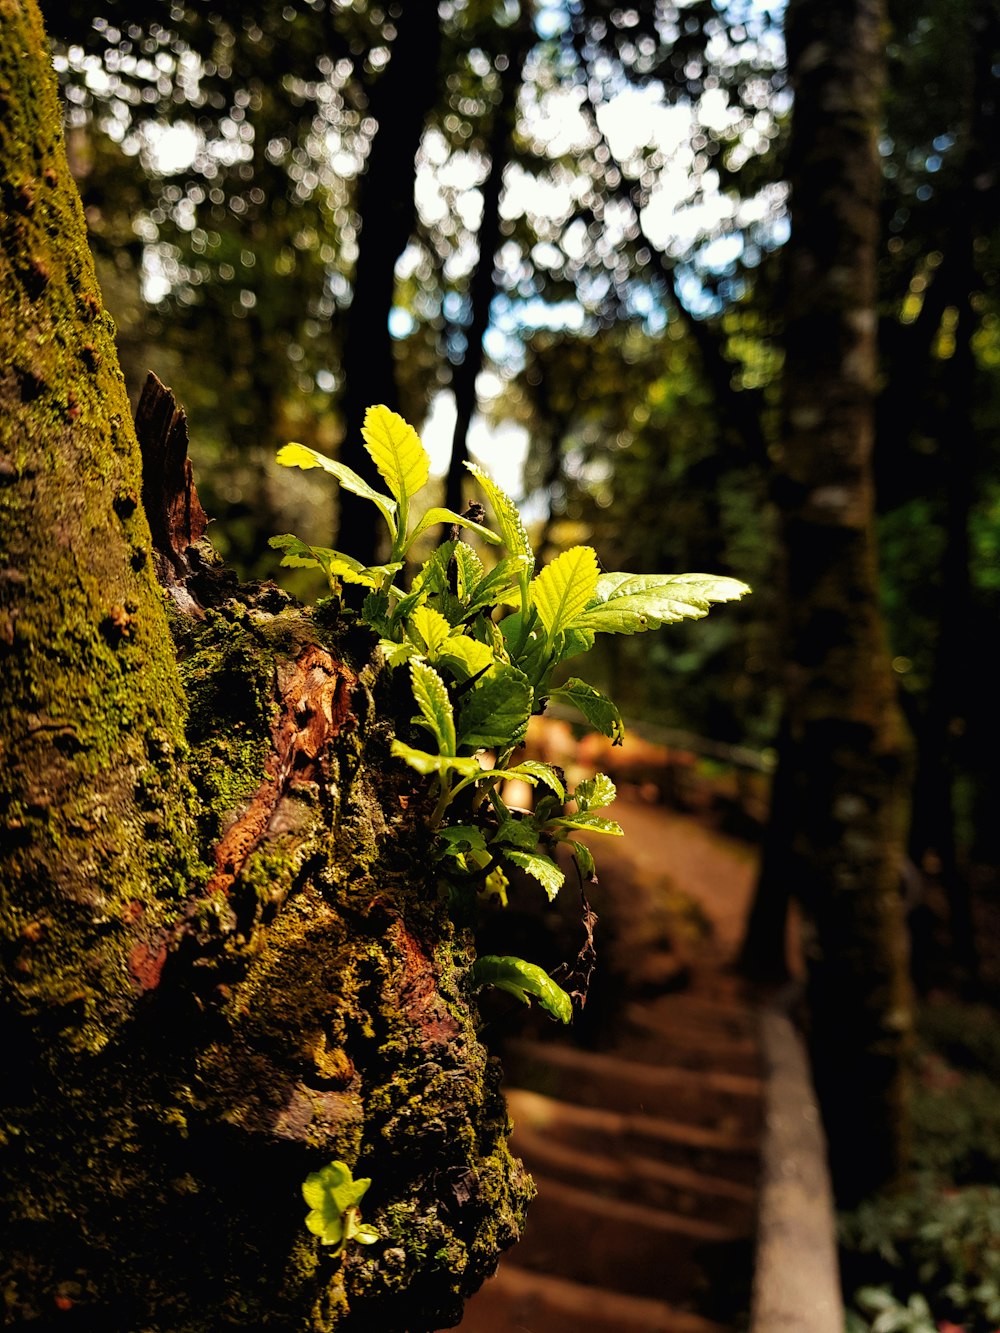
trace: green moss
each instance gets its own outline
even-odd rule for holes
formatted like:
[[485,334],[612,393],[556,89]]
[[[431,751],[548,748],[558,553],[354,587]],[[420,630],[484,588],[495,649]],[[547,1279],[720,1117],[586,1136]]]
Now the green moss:
[[167,629],[162,594],[138,554],[150,548],[149,528],[139,508],[124,516],[113,507],[114,495],[139,489],[139,457],[109,321],[102,312],[78,196],[68,170],[48,52],[36,8],[14,6],[0,33],[0,338],[0,561],[5,595],[0,623],[0,810],[12,820],[0,868],[0,941],[19,958],[9,993],[16,1009],[29,1023],[56,1006],[64,1012],[64,1044],[92,1050],[107,1042],[132,1006],[134,988],[127,963],[134,937],[126,918],[138,905],[155,916],[161,901],[186,890],[196,874],[189,792],[183,781],[183,700]]

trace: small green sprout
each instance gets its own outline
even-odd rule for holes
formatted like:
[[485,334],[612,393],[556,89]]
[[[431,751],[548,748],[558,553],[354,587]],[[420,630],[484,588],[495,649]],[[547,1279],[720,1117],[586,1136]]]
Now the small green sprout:
[[[596,551],[583,545],[564,551],[536,575],[534,550],[514,502],[475,464],[466,464],[493,511],[497,533],[484,526],[478,505],[463,516],[434,506],[412,523],[411,500],[428,483],[430,460],[414,429],[388,407],[369,407],[362,432],[367,451],[390,494],[375,490],[349,468],[299,444],[287,444],[277,455],[282,466],[325,470],[349,491],[374,503],[388,528],[391,547],[387,564],[365,567],[348,554],[309,545],[289,533],[270,539],[283,554],[283,565],[319,568],[335,591],[346,582],[366,587],[360,618],[376,633],[388,667],[408,669],[421,745],[393,740],[392,755],[432,782],[435,800],[428,822],[437,835],[436,857],[452,891],[505,903],[509,872],[516,867],[535,879],[551,901],[566,877],[553,855],[560,843],[574,856],[582,882],[594,879],[594,856],[575,834],[622,835],[619,824],[598,812],[615,800],[615,786],[604,774],[580,783],[570,793],[553,765],[516,758],[532,716],[542,714],[550,701],[571,706],[615,744],[623,742],[624,726],[614,701],[576,676],[552,683],[561,664],[591,648],[598,633],[631,635],[707,614],[713,604],[737,600],[750,590],[733,578],[698,574],[638,574],[602,571]],[[569,997],[538,968],[519,959],[481,958],[470,976],[471,986],[494,985],[527,1003],[532,995],[553,1018],[566,1022],[573,1011]],[[455,536],[437,547],[408,581],[405,562],[419,536],[444,522],[455,525]],[[510,810],[503,799],[504,784],[515,777],[537,789],[532,810]],[[507,553],[488,569],[472,546],[457,537],[460,526],[487,544],[502,544]]]
[[311,1209],[305,1220],[306,1229],[319,1237],[321,1244],[332,1247],[334,1254],[339,1254],[347,1244],[352,1241],[368,1246],[379,1240],[379,1233],[374,1227],[360,1222],[359,1203],[371,1184],[370,1178],[353,1179],[351,1170],[343,1161],[333,1161],[319,1171],[308,1175],[302,1186],[302,1196]]

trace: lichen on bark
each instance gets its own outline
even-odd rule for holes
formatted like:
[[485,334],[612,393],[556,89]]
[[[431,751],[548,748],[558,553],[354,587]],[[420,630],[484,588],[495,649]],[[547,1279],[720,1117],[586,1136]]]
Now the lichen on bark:
[[[497,1068],[480,1043],[465,979],[472,943],[436,884],[420,794],[388,752],[398,701],[372,658],[371,639],[342,620],[333,604],[306,611],[270,584],[239,590],[203,542],[184,558],[190,575],[169,599],[153,577],[154,552],[140,497],[139,453],[66,162],[41,23],[32,0],[0,0],[0,504],[3,522],[0,567],[0,941],[5,963],[0,1005],[7,1043],[0,1106],[0,1273],[9,1324],[135,1330],[442,1328],[449,1324],[519,1231],[532,1186],[510,1154]],[[373,1180],[363,1211],[381,1239],[332,1259],[305,1229],[301,1184],[307,1174],[337,1157]]]

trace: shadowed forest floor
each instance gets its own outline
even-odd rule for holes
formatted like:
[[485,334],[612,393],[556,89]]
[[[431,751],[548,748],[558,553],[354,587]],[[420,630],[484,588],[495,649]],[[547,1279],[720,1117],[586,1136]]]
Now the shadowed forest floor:
[[514,1131],[513,1143],[538,1184],[525,1238],[467,1308],[462,1333],[719,1333],[737,1328],[749,1307],[761,1107],[756,1026],[752,1003],[728,968],[738,946],[755,874],[756,850],[690,817],[625,796],[610,811],[624,827],[626,838],[593,840],[600,881],[593,900],[600,916],[598,976],[584,1018],[567,1031],[531,1018],[498,1020]]

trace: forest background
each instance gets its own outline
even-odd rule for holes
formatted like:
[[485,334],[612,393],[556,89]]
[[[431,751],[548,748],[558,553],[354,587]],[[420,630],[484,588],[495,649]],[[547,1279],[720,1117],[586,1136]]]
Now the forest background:
[[[460,508],[461,461],[471,452],[524,501],[543,555],[586,540],[610,568],[733,573],[756,589],[741,607],[648,644],[624,639],[592,671],[593,683],[611,688],[628,717],[774,755],[781,753],[791,657],[787,608],[803,623],[802,588],[788,597],[789,488],[781,394],[785,337],[802,294],[788,275],[791,98],[784,10],[764,4],[455,3],[331,4],[318,0],[244,6],[138,2],[44,5],[67,101],[70,151],[126,376],[135,395],[151,366],[189,412],[194,463],[214,542],[244,577],[275,573],[268,537],[286,530],[362,557],[374,553],[375,533],[354,509],[325,509],[327,491],[272,465],[275,446],[296,438],[365,471],[358,428],[365,405],[383,401],[423,428],[450,504]],[[886,664],[908,727],[908,865],[946,889],[956,976],[977,985],[974,891],[987,892],[996,855],[998,709],[986,628],[997,620],[1000,546],[997,93],[1000,9],[982,0],[908,0],[888,6],[877,130],[879,164],[873,477]],[[796,887],[787,862],[774,872],[788,829],[773,823],[750,969],[778,972],[783,904]],[[797,202],[822,212],[825,189],[848,188],[821,173],[798,180]],[[875,1148],[846,1196],[876,1184]],[[799,2],[800,51],[819,6]],[[822,450],[822,401],[817,398],[816,450]]]

